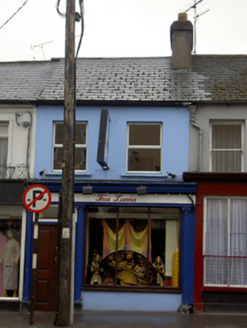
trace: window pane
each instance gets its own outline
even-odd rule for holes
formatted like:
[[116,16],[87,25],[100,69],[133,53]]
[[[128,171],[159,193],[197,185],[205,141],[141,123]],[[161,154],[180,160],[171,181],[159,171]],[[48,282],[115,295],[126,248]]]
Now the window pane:
[[129,145],[160,145],[160,125],[144,124],[130,124],[129,127]]
[[7,137],[8,135],[8,123],[0,123],[0,137]]
[[247,267],[247,258],[241,258],[233,257],[232,259],[231,257],[230,272],[230,284],[233,286],[247,286],[247,273],[246,275]]
[[54,156],[53,163],[54,161],[53,168],[53,169],[57,169],[61,170],[62,169],[63,159],[63,148],[55,147],[54,150]]
[[[151,208],[151,214],[152,222],[151,220],[152,234],[151,232],[152,240],[152,261],[155,262],[155,266],[160,267],[160,271],[162,269],[161,264],[164,263],[164,274],[160,273],[156,276],[160,279],[158,279],[157,284],[159,284],[159,281],[163,282],[164,286],[168,286],[179,287],[179,238],[180,234],[179,223],[180,214],[179,209],[161,208]],[[156,264],[157,260],[160,260],[158,264]]]
[[[148,208],[144,208],[136,207],[138,208],[128,207],[120,207],[119,210],[119,245],[118,250],[122,249],[134,251],[147,257],[148,257],[148,223],[147,218],[148,220]],[[120,247],[121,233],[121,228],[124,233],[124,244]]]
[[241,125],[213,125],[212,128],[212,137],[213,141],[212,146],[213,149],[241,149]]
[[86,284],[97,285],[106,284],[107,280],[110,284],[114,284],[115,265],[106,266],[102,261],[106,256],[110,257],[113,252],[112,258],[115,262],[116,240],[116,219],[117,209],[110,207],[92,207],[94,206],[88,208],[87,213],[88,220],[87,241],[86,266]]
[[208,199],[207,204],[207,214],[205,231],[204,233],[205,243],[204,256],[205,254],[204,265],[204,280],[205,284],[223,284],[223,285],[227,283],[227,271],[228,239],[228,203],[227,199]]
[[[119,244],[118,248],[117,269],[117,284],[124,286],[146,286],[152,284],[156,279],[155,271],[152,267],[151,258],[151,239],[148,235],[148,208],[132,207],[119,207],[119,231],[118,238]],[[149,246],[147,245],[149,240]]]
[[75,148],[75,169],[78,170],[85,170],[86,168],[86,149],[84,148]]
[[227,203],[228,203],[227,199],[207,199],[207,214],[205,234],[205,249],[204,251],[206,255],[215,255],[228,256],[228,210]]
[[228,261],[227,257],[207,256],[204,259],[204,283],[207,284],[227,285],[228,280],[227,277],[227,273]]
[[76,123],[75,134],[75,140],[76,144],[86,144],[86,124],[84,123]]
[[[147,207],[123,207],[115,208],[89,207],[88,215],[87,260],[86,259],[87,275],[86,283],[89,284],[113,285],[117,287],[124,286],[133,287],[160,286],[179,287],[179,212],[172,209],[154,209],[152,214]],[[98,254],[98,263],[99,269],[96,275],[95,254]],[[151,214],[152,220],[148,219]]]
[[[87,151],[86,147],[78,147],[81,145],[86,145],[86,123],[78,122],[76,122],[75,129],[75,142],[76,140],[75,149],[75,170],[86,170]],[[53,169],[57,170],[62,168],[63,158],[63,150],[64,128],[64,124],[62,123],[56,123],[55,126],[55,139],[54,150]]]
[[63,123],[56,123],[55,126],[55,144],[63,144],[64,138],[64,127]]
[[135,148],[137,149],[129,149],[128,154],[128,161],[129,159],[128,166],[128,171],[160,171],[161,155],[161,150],[159,149],[141,149]]
[[247,285],[247,258],[243,258],[247,256],[247,200],[243,199],[231,199],[230,230],[230,245],[231,267],[231,277],[230,281],[231,285],[236,285],[240,286]]
[[0,177],[1,179],[5,179],[6,178],[7,160],[8,143],[8,139],[6,138],[0,138]]
[[237,151],[214,151],[212,154],[212,168],[213,172],[241,172],[241,158],[242,153]]
[[[75,140],[76,144],[86,144],[86,123],[82,123],[76,122],[75,129]],[[64,124],[62,123],[56,123],[55,144],[63,144],[64,134]]]

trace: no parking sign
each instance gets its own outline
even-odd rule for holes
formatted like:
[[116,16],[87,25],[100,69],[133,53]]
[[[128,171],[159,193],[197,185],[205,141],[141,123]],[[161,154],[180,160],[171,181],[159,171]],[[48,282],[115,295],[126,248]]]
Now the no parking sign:
[[26,209],[29,211],[36,213],[42,212],[46,210],[49,206],[51,202],[51,194],[50,192],[45,186],[36,184],[26,189],[23,195],[23,203]]

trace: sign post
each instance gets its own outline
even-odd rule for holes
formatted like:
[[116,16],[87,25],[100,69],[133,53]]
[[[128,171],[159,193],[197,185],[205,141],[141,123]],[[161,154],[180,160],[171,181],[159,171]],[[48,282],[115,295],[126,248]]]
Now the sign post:
[[41,185],[33,185],[26,189],[23,195],[23,203],[26,209],[34,213],[35,217],[33,228],[33,235],[32,258],[32,276],[31,287],[30,310],[30,320],[29,322],[31,326],[34,322],[34,311],[35,289],[36,279],[37,261],[37,257],[38,235],[38,217],[40,213],[46,210],[49,206],[51,202],[51,195],[49,190],[45,187]]

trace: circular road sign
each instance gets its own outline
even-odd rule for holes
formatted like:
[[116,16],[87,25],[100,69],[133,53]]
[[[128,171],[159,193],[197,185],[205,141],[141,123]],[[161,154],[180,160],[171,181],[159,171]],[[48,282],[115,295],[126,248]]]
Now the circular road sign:
[[36,213],[42,212],[46,210],[49,206],[51,202],[51,194],[50,192],[45,186],[36,184],[36,185],[31,186],[25,190],[22,200],[24,205],[27,210]]

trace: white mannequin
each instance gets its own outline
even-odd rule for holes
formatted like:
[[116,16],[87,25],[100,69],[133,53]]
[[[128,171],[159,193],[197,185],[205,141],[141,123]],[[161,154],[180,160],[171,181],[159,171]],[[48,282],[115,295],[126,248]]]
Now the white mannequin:
[[17,289],[18,281],[17,283],[18,271],[18,264],[20,256],[20,249],[19,244],[14,238],[13,231],[9,228],[6,233],[7,235],[8,240],[5,244],[0,259],[0,263],[4,264],[3,265],[3,291],[1,296],[3,297],[7,297],[7,290],[14,290],[13,297],[17,297]]

